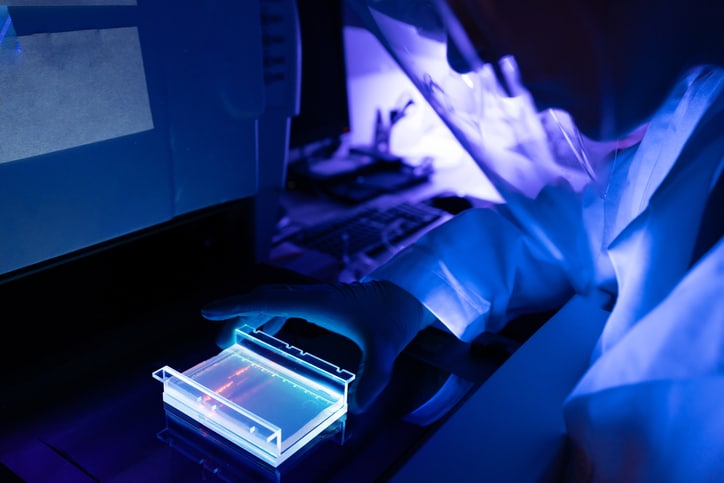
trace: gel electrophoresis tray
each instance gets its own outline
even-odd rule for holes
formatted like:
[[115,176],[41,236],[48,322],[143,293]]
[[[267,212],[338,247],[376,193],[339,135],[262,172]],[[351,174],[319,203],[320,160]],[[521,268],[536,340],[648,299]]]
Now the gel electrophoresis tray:
[[264,333],[246,326],[236,331],[237,342],[213,357],[181,373],[167,366],[154,372],[153,377],[164,383],[163,398],[164,403],[275,468],[326,430],[346,416],[348,388],[355,375]]

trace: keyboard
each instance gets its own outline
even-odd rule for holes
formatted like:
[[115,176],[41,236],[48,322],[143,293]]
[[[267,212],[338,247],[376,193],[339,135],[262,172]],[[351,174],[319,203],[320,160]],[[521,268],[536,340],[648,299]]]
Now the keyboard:
[[289,241],[301,247],[312,249],[331,255],[340,260],[362,253],[374,257],[387,249],[419,232],[448,214],[444,211],[434,207],[424,201],[416,202],[403,201],[391,206],[367,207],[355,213],[326,222],[304,228],[292,235]]

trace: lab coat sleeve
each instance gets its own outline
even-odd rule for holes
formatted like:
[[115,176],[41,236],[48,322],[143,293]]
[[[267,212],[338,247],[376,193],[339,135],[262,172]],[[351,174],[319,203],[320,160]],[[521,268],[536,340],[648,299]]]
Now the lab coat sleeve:
[[396,284],[416,297],[453,333],[462,340],[469,341],[484,331],[497,332],[510,320],[518,315],[553,309],[560,306],[572,295],[573,291],[564,270],[534,242],[523,235],[517,227],[494,209],[474,208],[465,211],[430,232],[368,275],[365,279],[386,280]]
[[601,355],[586,373],[566,402],[564,408],[566,426],[577,450],[576,479],[598,481],[648,481],[667,482],[690,481],[721,481],[724,474],[724,344],[724,299],[721,294],[724,283],[724,240],[722,240],[689,272],[664,300],[645,316],[612,348]]

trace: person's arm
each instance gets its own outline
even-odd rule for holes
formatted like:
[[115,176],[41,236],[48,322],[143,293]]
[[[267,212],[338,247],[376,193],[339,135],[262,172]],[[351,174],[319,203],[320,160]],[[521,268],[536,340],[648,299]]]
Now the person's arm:
[[553,309],[561,306],[574,293],[563,268],[535,243],[496,210],[484,208],[468,209],[429,233],[368,275],[364,280],[387,280],[401,287],[421,301],[450,331],[463,340],[469,341],[484,331],[497,332],[510,320],[518,315]]

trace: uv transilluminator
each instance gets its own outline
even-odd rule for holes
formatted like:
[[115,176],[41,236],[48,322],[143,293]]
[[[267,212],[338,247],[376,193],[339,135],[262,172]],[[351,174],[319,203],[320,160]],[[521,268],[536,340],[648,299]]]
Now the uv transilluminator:
[[153,373],[153,377],[163,383],[163,402],[189,418],[206,427],[267,464],[276,467],[307,445],[335,423],[344,422],[348,407],[348,386],[354,379],[354,374],[249,326],[236,330],[236,342],[215,356],[200,363],[182,373],[168,366],[164,366]]

